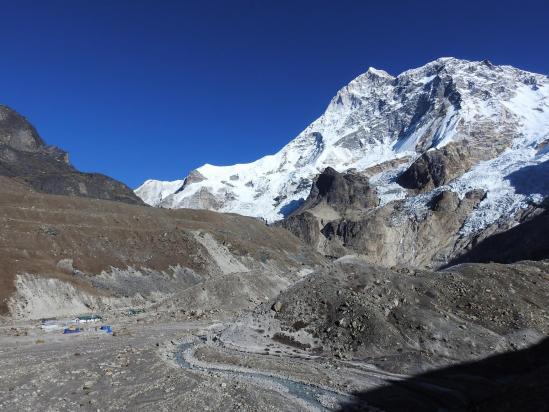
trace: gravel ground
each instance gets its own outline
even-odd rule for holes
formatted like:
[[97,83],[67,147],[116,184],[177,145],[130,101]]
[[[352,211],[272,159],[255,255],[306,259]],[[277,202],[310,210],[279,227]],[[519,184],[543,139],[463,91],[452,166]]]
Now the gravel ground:
[[207,327],[215,326],[214,322],[130,323],[113,323],[114,336],[93,331],[72,335],[64,335],[60,332],[45,333],[31,324],[4,325],[0,330],[0,410],[10,411],[113,410],[163,410],[248,410],[252,411],[289,410],[305,410],[303,404],[283,393],[247,382],[228,378],[221,373],[184,370],[174,361],[174,353],[179,342],[205,333]]

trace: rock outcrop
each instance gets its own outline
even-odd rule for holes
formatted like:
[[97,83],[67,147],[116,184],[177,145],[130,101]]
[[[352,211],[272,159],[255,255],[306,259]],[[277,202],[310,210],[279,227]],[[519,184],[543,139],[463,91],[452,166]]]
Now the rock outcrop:
[[45,193],[103,199],[135,204],[142,204],[141,200],[124,184],[107,176],[96,173],[81,173],[70,164],[68,154],[61,149],[51,146],[47,146],[36,130],[25,118],[6,106],[0,106],[0,176],[10,177],[31,187],[35,190]]
[[298,214],[302,211],[314,208],[323,203],[338,213],[343,213],[351,209],[363,210],[378,206],[379,202],[375,189],[370,186],[367,178],[361,174],[349,173],[344,174],[336,171],[335,169],[328,167],[314,179],[310,194],[302,206],[290,215]]
[[505,229],[498,228],[481,236],[474,238],[464,250],[447,264],[447,266],[468,262],[487,262],[510,263],[522,260],[538,260],[549,259],[549,209],[547,204],[531,206],[522,216],[519,224]]
[[468,191],[461,199],[456,192],[445,190],[436,192],[421,209],[410,207],[407,200],[396,200],[380,206],[374,189],[370,187],[368,179],[358,174],[340,174],[329,168],[316,179],[310,195],[303,205],[287,218],[275,224],[286,228],[325,255],[331,257],[340,257],[350,253],[360,255],[370,262],[387,266],[442,267],[452,258],[462,253],[467,246],[460,231],[471,212],[481,203],[485,196],[484,192],[480,190]]
[[25,118],[13,110],[6,106],[0,106],[0,144],[4,145],[16,150],[27,152],[35,152],[43,150],[46,146],[36,130]]
[[[497,136],[493,136],[489,145],[479,145],[472,141],[467,140],[457,143],[450,143],[442,148],[429,150],[425,152],[420,156],[401,174],[395,180],[399,185],[407,189],[411,189],[421,192],[426,192],[449,183],[453,180],[461,176],[475,165],[481,161],[491,159],[500,155],[511,142],[511,135],[506,135],[501,133]],[[490,133],[489,129],[485,133]]]

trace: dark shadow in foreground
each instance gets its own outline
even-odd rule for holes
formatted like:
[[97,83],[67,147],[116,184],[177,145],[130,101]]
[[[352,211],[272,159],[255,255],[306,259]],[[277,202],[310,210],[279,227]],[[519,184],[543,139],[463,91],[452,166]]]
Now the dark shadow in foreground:
[[495,355],[479,361],[460,364],[429,372],[401,381],[392,381],[386,386],[355,394],[357,401],[342,408],[344,412],[377,410],[394,411],[471,411],[477,412],[508,411],[549,411],[549,337],[540,343],[526,349]]

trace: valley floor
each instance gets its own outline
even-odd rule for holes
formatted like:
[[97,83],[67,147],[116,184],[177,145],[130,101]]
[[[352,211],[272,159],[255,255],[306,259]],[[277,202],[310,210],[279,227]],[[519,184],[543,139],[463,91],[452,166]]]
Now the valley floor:
[[[340,394],[347,384],[354,387],[353,381],[359,380],[360,371],[345,377],[330,363],[292,359],[288,357],[256,355],[221,350],[208,336],[224,325],[215,321],[199,321],[158,323],[131,320],[110,323],[115,331],[112,335],[90,329],[77,334],[64,335],[61,331],[43,332],[36,323],[4,324],[0,330],[0,410],[12,411],[27,410],[144,410],[248,410],[252,411],[336,409],[338,396],[340,401],[349,398]],[[185,347],[191,349],[191,365],[182,351]],[[290,372],[289,378],[272,378],[270,374],[283,376]],[[253,371],[249,373],[236,372],[239,370]],[[302,382],[314,382],[312,386]]]
[[[196,410],[228,411],[381,410],[368,405],[370,398],[387,404],[387,410],[401,410],[403,403],[411,410],[461,410],[468,391],[467,385],[458,388],[428,380],[385,372],[366,363],[314,357],[298,353],[269,351],[263,347],[236,348],[219,341],[216,333],[226,325],[215,320],[189,321],[156,321],[146,317],[109,320],[114,335],[96,331],[93,326],[80,333],[65,336],[61,331],[44,332],[37,323],[5,323],[0,328],[0,411],[51,411],[74,410],[96,411],[115,410],[149,411]],[[485,384],[478,379],[475,383],[477,390]]]

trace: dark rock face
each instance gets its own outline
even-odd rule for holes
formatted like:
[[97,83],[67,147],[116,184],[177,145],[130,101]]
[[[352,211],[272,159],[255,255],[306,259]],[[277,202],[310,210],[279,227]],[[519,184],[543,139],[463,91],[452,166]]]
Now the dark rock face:
[[350,208],[357,209],[367,209],[379,205],[379,200],[375,191],[369,184],[368,179],[362,175],[351,173],[339,173],[335,169],[328,167],[315,179],[309,195],[305,202],[294,214],[314,207],[323,201],[335,210],[341,212]]
[[486,196],[482,190],[473,190],[460,199],[456,193],[449,191],[441,191],[433,196],[425,209],[419,212],[410,209],[405,200],[396,200],[379,207],[379,202],[375,190],[370,186],[367,178],[359,174],[341,174],[329,168],[316,178],[308,199],[296,212],[277,224],[287,229],[326,256],[336,258],[350,253],[359,255],[373,263],[389,266],[408,266],[425,268],[442,266],[471,247],[470,239],[463,239],[459,233],[469,215]]
[[431,209],[435,212],[450,212],[454,211],[458,208],[459,204],[459,200],[458,196],[454,193],[450,191],[443,191],[436,195],[432,198],[429,205]]
[[53,194],[86,197],[125,202],[135,204],[142,204],[141,200],[134,194],[132,190],[122,183],[104,175],[95,173],[82,173],[75,169],[69,162],[67,153],[62,150],[52,146],[47,146],[35,129],[25,118],[6,106],[0,106],[0,175],[12,178],[24,183],[38,191]]
[[337,257],[346,253],[346,249],[336,241],[332,242],[334,238],[330,230],[333,219],[337,219],[347,214],[358,213],[375,208],[379,205],[379,199],[375,190],[370,185],[367,176],[351,172],[341,173],[329,167],[315,178],[309,195],[303,204],[285,219],[275,224],[285,228],[308,244],[321,250],[326,256]]
[[31,152],[33,152],[44,149],[46,145],[45,144],[38,134],[35,128],[23,117],[13,110],[6,106],[0,105],[0,144],[6,145],[16,150]]
[[[512,130],[506,130],[496,133],[488,126],[483,127],[479,126],[479,130],[473,131],[470,138],[458,143],[451,143],[439,149],[428,150],[416,159],[395,181],[402,187],[420,192],[425,192],[446,184],[470,170],[473,166],[482,161],[496,157],[506,149],[512,140],[513,134]],[[484,141],[479,137],[483,132],[487,134]]]
[[175,192],[176,194],[182,191],[189,185],[193,183],[201,182],[201,181],[205,180],[204,176],[199,172],[196,170],[192,170],[189,174],[185,179],[183,185]]
[[403,173],[397,178],[396,182],[405,188],[412,189],[416,189],[420,190],[439,186],[444,182],[446,173],[446,160],[442,153],[438,150],[425,153],[418,159]]
[[470,168],[472,161],[460,148],[455,145],[449,145],[441,149],[432,150],[424,153],[403,173],[397,178],[396,182],[404,188],[422,191],[427,191],[445,184],[462,174]]
[[306,212],[301,214],[289,217],[283,221],[284,225],[283,226],[306,243],[310,245],[313,245],[317,243],[320,236],[320,228],[316,217],[310,213]]

